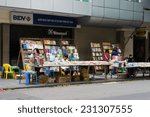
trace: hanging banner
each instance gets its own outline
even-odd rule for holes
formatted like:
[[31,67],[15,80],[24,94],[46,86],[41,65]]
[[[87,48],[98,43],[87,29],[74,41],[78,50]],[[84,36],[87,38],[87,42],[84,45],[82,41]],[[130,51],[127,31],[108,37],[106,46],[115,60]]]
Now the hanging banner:
[[55,26],[70,27],[76,27],[77,26],[77,22],[75,18],[68,17],[56,16],[47,15],[39,14],[33,14],[33,19],[34,17],[33,24],[46,25],[51,26]]
[[25,13],[11,12],[10,16],[11,14],[10,18],[11,16],[11,23],[22,24],[33,24],[33,14]]

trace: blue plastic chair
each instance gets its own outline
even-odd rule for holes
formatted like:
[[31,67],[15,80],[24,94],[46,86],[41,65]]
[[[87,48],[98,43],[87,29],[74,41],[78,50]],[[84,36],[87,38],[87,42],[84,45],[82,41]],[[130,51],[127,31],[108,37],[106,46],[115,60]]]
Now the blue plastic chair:
[[1,73],[2,71],[2,79],[4,76],[4,69],[1,65],[0,68]]

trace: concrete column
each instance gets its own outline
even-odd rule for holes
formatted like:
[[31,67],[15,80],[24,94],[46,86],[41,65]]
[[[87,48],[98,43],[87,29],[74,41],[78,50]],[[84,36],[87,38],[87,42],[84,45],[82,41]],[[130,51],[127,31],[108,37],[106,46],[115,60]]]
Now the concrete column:
[[2,25],[0,23],[0,66],[2,66]]
[[127,43],[124,50],[124,56],[127,57],[130,55],[128,54],[132,54],[133,56],[133,45],[134,47],[133,43],[133,39],[130,38],[128,41],[129,36],[133,33],[129,31],[130,32],[125,31],[127,32],[124,32],[125,43],[126,41]]
[[3,52],[2,61],[4,63],[9,63],[10,61],[9,57],[10,58],[9,54],[10,56],[10,50],[9,52],[10,48],[9,50],[10,46],[10,25],[8,24],[3,24],[2,27],[3,32],[1,33],[3,33],[2,36],[3,40],[2,45],[3,43],[3,47],[2,54]]
[[145,55],[146,61],[147,59],[150,55],[149,52],[150,52],[149,47],[150,49],[149,41],[149,37],[147,40],[146,38],[145,45]]

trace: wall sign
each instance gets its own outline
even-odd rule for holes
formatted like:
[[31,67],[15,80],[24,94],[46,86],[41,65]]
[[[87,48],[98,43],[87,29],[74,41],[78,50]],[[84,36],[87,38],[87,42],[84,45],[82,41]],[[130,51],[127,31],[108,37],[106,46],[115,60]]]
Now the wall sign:
[[[50,15],[36,14],[25,13],[15,12],[11,12],[10,16],[11,18],[11,23],[20,24],[28,24],[43,25],[52,26],[67,27],[76,27],[77,25],[77,20],[74,18],[70,17],[54,16]],[[54,32],[55,34],[58,32]]]
[[138,37],[145,37],[143,38],[148,39],[148,30],[143,29],[139,29],[137,30],[136,31],[135,36]]
[[68,27],[76,27],[77,23],[76,19],[75,18],[67,17],[55,16],[47,15],[37,14],[33,14],[34,20],[33,19],[33,24],[47,25],[52,26],[61,26],[65,27],[63,26]]
[[48,35],[54,35],[67,36],[68,35],[68,31],[63,32],[57,31],[53,29],[48,29]]
[[11,23],[24,24],[33,24],[33,14],[25,13],[11,12]]

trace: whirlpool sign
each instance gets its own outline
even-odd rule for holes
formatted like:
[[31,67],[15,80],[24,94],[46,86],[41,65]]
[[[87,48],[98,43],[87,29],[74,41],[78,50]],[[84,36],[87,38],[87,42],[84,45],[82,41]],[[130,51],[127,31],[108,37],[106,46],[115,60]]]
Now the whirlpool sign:
[[33,24],[33,14],[25,13],[23,13],[11,12],[11,23],[24,24]]

